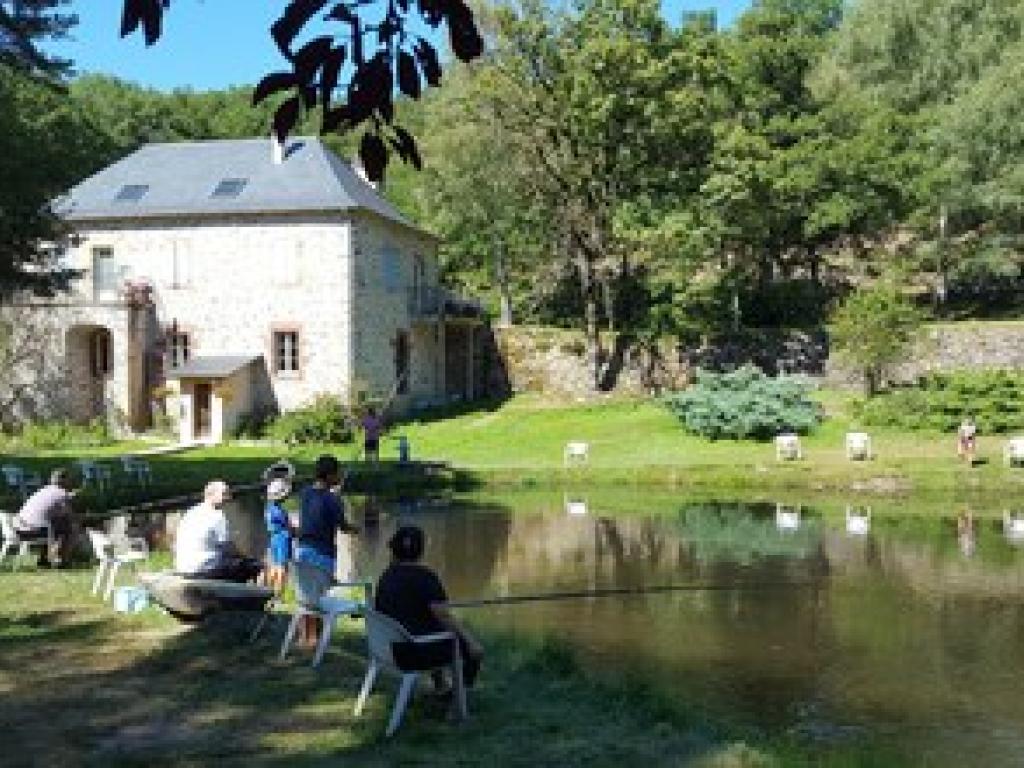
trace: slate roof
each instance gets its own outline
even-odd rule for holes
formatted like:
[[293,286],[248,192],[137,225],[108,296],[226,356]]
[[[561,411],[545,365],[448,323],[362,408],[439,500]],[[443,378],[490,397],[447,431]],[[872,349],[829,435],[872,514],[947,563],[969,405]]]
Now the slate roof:
[[248,355],[250,356],[216,356],[194,357],[182,365],[166,371],[167,378],[173,379],[192,378],[221,378],[229,376],[258,358],[259,356]]
[[[56,202],[56,211],[69,221],[147,218],[186,215],[214,216],[221,214],[283,213],[366,210],[408,227],[415,227],[316,137],[293,137],[285,145],[283,163],[274,164],[272,139],[256,139],[148,144],[81,182]],[[230,194],[212,194],[219,187]],[[221,183],[245,180],[243,185]]]

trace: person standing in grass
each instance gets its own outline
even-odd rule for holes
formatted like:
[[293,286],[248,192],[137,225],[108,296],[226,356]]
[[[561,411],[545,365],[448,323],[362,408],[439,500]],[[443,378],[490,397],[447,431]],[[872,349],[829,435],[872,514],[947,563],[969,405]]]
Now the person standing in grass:
[[[301,496],[299,525],[296,538],[295,560],[313,566],[319,582],[313,586],[315,593],[306,597],[315,601],[328,590],[333,582],[337,566],[337,535],[339,531],[348,534],[357,534],[360,530],[347,521],[340,495],[342,481],[340,463],[334,456],[322,455],[316,461],[314,470],[315,482],[305,489]],[[300,642],[308,647],[318,644],[321,627],[319,617],[305,616]]]
[[361,421],[361,426],[364,432],[364,456],[365,460],[375,462],[379,460],[379,443],[381,434],[383,430],[383,418],[378,415],[374,407],[369,406]]
[[55,565],[62,568],[67,565],[71,535],[72,500],[76,492],[73,488],[72,476],[66,469],[57,469],[52,473],[48,484],[31,494],[14,517],[13,524],[19,538],[26,540],[48,540],[49,545],[38,561],[41,566]]
[[292,543],[291,524],[288,514],[281,504],[291,494],[291,485],[284,477],[275,477],[267,486],[267,504],[265,510],[265,517],[268,533],[269,567],[267,573],[267,585],[279,595],[283,593],[287,578],[287,565],[291,558]]
[[976,451],[977,429],[972,416],[968,415],[963,420],[958,430],[957,445],[958,456],[962,459],[967,461],[969,465],[973,466],[975,459]]

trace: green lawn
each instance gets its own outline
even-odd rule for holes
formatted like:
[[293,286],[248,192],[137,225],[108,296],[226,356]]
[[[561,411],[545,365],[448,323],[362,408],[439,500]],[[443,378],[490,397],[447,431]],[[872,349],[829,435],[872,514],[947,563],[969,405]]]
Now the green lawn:
[[790,745],[783,761],[768,760],[772,746],[744,747],[736,732],[664,706],[648,694],[628,686],[588,681],[565,652],[546,645],[515,646],[508,640],[487,637],[489,653],[478,689],[471,694],[471,719],[463,725],[446,722],[444,706],[423,696],[414,701],[401,732],[388,743],[381,737],[395,690],[393,681],[384,680],[361,719],[351,713],[365,665],[359,624],[352,623],[334,644],[318,672],[310,669],[308,653],[296,652],[284,663],[276,660],[283,619],[253,645],[246,639],[252,620],[222,617],[191,629],[152,609],[136,616],[120,616],[89,594],[90,570],[62,572],[28,569],[15,573],[0,569],[0,722],[4,723],[3,765],[120,766],[308,766],[625,766],[629,765],[746,767],[787,764],[808,765]]
[[[140,500],[198,492],[208,479],[219,476],[237,484],[257,482],[264,467],[284,455],[307,474],[316,455],[328,450],[352,466],[348,490],[388,491],[422,488],[425,484],[466,490],[480,487],[579,486],[629,487],[650,486],[740,498],[758,495],[861,493],[886,496],[913,494],[969,499],[982,495],[998,497],[1024,490],[1024,471],[1004,468],[1001,461],[1002,438],[982,435],[979,444],[980,465],[971,468],[956,459],[953,434],[869,428],[877,457],[869,462],[848,462],[843,453],[844,432],[860,428],[849,415],[849,395],[826,391],[818,393],[830,417],[812,434],[803,438],[805,460],[777,463],[771,442],[725,441],[713,442],[684,433],[675,418],[655,400],[611,400],[590,404],[554,404],[535,396],[519,396],[505,403],[450,416],[395,425],[382,442],[383,464],[373,467],[359,462],[357,445],[274,448],[229,445],[151,458],[156,480],[153,489],[139,490],[123,479],[115,492],[83,499],[86,510],[102,511]],[[416,460],[448,463],[457,471],[431,476],[396,466],[398,434],[408,436]],[[0,461],[20,463],[44,474],[74,457],[78,451],[0,454]],[[571,439],[590,443],[590,459],[584,467],[563,468],[563,447]],[[81,453],[109,458],[132,446],[120,445]]]
[[[491,411],[475,412],[432,423],[410,423],[397,430],[409,436],[415,455],[447,461],[493,483],[571,482],[614,485],[632,483],[746,492],[795,490],[813,492],[860,490],[879,493],[932,492],[965,494],[1024,489],[1024,471],[1004,469],[1001,462],[1001,438],[981,436],[979,454],[985,463],[969,468],[956,459],[954,435],[869,428],[877,458],[868,462],[849,462],[844,455],[844,433],[860,428],[849,415],[850,396],[828,391],[818,393],[830,417],[815,433],[803,438],[804,461],[777,463],[772,442],[710,441],[684,433],[675,417],[658,403],[649,400],[617,401],[591,405],[552,406],[537,397],[521,396]],[[563,447],[568,440],[583,440],[590,444],[590,460],[583,469],[563,469]]]

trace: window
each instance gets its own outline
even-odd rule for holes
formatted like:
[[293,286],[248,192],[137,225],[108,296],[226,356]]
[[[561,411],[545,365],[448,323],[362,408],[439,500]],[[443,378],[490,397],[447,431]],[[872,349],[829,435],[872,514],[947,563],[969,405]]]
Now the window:
[[149,185],[135,184],[129,184],[121,187],[115,198],[117,202],[138,202],[145,196],[149,189]]
[[300,369],[299,346],[299,331],[275,331],[273,335],[274,371],[278,374],[298,373]]
[[395,292],[401,289],[401,268],[400,255],[398,251],[392,247],[388,246],[383,249],[382,258],[382,277],[385,290],[389,292]]
[[114,260],[113,250],[108,247],[97,247],[92,250],[93,264],[93,274],[94,292],[101,293],[116,291],[118,287],[119,271]]
[[92,375],[97,378],[108,375],[112,369],[112,338],[110,332],[105,329],[97,329],[92,332],[89,338],[90,360],[90,367]]
[[210,196],[214,198],[237,198],[244,189],[247,184],[248,179],[238,178],[227,178],[220,181]]
[[189,334],[185,332],[171,332],[169,342],[169,349],[170,367],[175,368],[180,367],[190,359],[191,347],[191,340]]
[[409,389],[409,376],[410,356],[409,339],[408,334],[404,331],[397,331],[394,345],[395,349],[395,376],[397,385],[396,390],[398,394],[406,394]]

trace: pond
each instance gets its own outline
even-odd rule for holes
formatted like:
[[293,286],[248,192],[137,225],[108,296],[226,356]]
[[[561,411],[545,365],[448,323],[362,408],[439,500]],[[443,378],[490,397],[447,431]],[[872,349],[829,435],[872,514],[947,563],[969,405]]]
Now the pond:
[[[704,591],[662,591],[461,609],[471,623],[529,638],[553,636],[572,645],[592,672],[625,676],[653,687],[682,710],[747,727],[767,736],[786,735],[821,753],[865,743],[918,765],[1021,765],[1024,756],[1024,518],[989,510],[957,508],[949,516],[907,508],[894,515],[837,502],[806,506],[661,500],[657,514],[622,513],[629,500],[604,508],[600,494],[573,497],[554,493],[505,496],[498,501],[426,500],[393,505],[366,499],[352,505],[363,536],[346,538],[339,575],[376,576],[387,562],[386,539],[398,524],[413,520],[428,532],[427,561],[441,573],[453,600],[509,595],[699,584],[723,587]],[[241,544],[254,553],[263,547],[259,510],[247,502],[230,515]],[[633,503],[651,508],[639,494]]]

